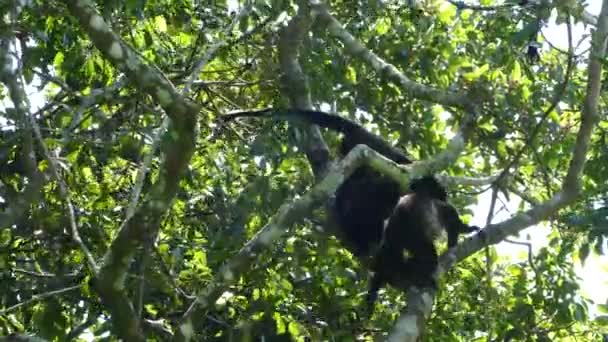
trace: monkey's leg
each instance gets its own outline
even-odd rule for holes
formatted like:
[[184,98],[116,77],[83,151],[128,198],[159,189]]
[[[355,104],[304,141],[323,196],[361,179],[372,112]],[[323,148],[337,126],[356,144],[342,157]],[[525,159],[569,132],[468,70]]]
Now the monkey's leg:
[[401,260],[399,251],[392,248],[389,244],[383,243],[376,253],[372,262],[371,267],[373,274],[372,278],[370,279],[367,296],[367,304],[369,309],[373,312],[373,306],[377,298],[378,291],[387,283],[392,283],[391,278],[393,278],[395,273],[400,271],[399,267],[395,268],[396,261],[400,267],[404,263],[398,261]]
[[433,242],[429,240],[426,236],[422,236],[416,239],[409,239],[408,243],[405,245],[405,249],[411,256],[403,263],[402,272],[402,276],[405,282],[408,282],[419,287],[431,287],[436,289],[437,285],[434,276],[437,270],[438,262],[438,254]]

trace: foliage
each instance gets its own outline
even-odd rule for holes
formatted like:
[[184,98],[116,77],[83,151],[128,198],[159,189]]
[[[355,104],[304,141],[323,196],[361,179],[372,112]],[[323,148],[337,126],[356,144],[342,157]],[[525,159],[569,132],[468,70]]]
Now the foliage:
[[[249,121],[219,127],[217,117],[229,111],[246,108],[287,107],[290,102],[283,94],[277,44],[279,33],[299,8],[290,1],[259,1],[227,32],[236,15],[233,1],[130,1],[96,1],[97,8],[115,32],[180,89],[187,85],[196,66],[216,43],[218,47],[195,79],[187,96],[202,106],[196,149],[169,210],[162,218],[155,246],[138,248],[125,285],[150,339],[163,341],[196,296],[211,281],[221,265],[253,237],[286,200],[303,194],[315,181],[314,174],[297,144],[297,132],[282,121]],[[356,39],[414,81],[441,89],[462,90],[483,102],[482,112],[463,154],[445,173],[454,176],[486,176],[500,173],[523,148],[510,185],[540,202],[558,191],[575,142],[586,85],[586,72],[581,66],[568,74],[568,53],[554,49],[543,50],[540,63],[533,65],[524,56],[531,20],[543,15],[533,7],[512,6],[493,11],[461,10],[448,2],[429,2],[420,8],[410,8],[401,1],[333,1],[331,12]],[[16,41],[19,65],[29,96],[30,110],[68,188],[81,238],[99,263],[118,234],[127,213],[139,170],[149,154],[154,155],[141,192],[146,195],[160,176],[161,159],[153,144],[165,113],[151,97],[126,80],[124,73],[101,54],[63,3],[56,1],[7,2],[0,5],[0,12],[17,14],[16,20],[0,23],[0,41]],[[606,121],[602,121],[592,138],[583,183],[582,199],[552,218],[550,242],[527,260],[520,262],[497,257],[501,251],[495,249],[490,282],[484,257],[476,254],[461,262],[443,279],[425,335],[425,341],[596,340],[606,333],[607,317],[590,313],[595,306],[580,293],[575,261],[606,253]],[[82,249],[72,236],[69,209],[42,149],[21,113],[14,106],[7,86],[0,86],[0,146],[0,334],[31,334],[50,340],[86,339],[114,340],[112,321],[95,288],[94,277]],[[289,236],[265,250],[252,267],[225,290],[215,306],[194,328],[200,340],[245,339],[262,335],[305,340],[354,340],[379,338],[389,332],[405,303],[402,293],[390,288],[383,293],[374,315],[368,320],[363,310],[367,272],[334,238],[321,231],[326,217],[321,209],[291,229]],[[356,56],[345,54],[342,44],[320,25],[313,26],[302,47],[300,60],[315,106],[332,105],[421,160],[444,150],[464,114],[415,97]],[[453,204],[462,209],[477,202],[474,195],[485,189],[462,186],[451,189]],[[333,152],[339,138],[329,131],[324,135]],[[570,5],[561,5],[555,10],[564,17]],[[586,57],[575,56],[573,64],[587,63]],[[559,105],[546,113],[557,95]],[[572,6],[572,21],[581,20]],[[166,132],[160,141],[172,139]]]

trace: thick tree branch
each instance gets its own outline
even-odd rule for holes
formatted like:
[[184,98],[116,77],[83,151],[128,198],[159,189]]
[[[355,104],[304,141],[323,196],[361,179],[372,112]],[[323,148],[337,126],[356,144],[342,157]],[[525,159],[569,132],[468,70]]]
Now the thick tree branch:
[[176,332],[175,341],[188,341],[193,338],[193,321],[202,316],[197,312],[202,312],[212,306],[224,290],[226,285],[238,280],[240,273],[244,272],[258,255],[263,250],[284,234],[292,224],[301,219],[314,208],[324,203],[335,191],[340,184],[358,167],[366,160],[370,160],[370,155],[377,155],[374,151],[361,144],[354,149],[339,163],[334,165],[322,180],[307,193],[283,205],[269,221],[239,252],[222,266],[211,283],[207,288],[200,293],[184,315]]
[[176,334],[175,341],[189,341],[193,336],[194,320],[202,316],[198,313],[210,308],[224,290],[226,286],[238,280],[240,274],[248,269],[259,253],[287,232],[290,226],[307,215],[315,208],[324,203],[336,190],[343,181],[357,168],[362,165],[367,165],[379,171],[396,180],[403,189],[407,189],[412,178],[421,177],[434,161],[429,161],[414,163],[406,167],[400,166],[364,145],[358,145],[339,162],[333,166],[323,179],[305,194],[283,205],[262,229],[233,257],[221,267],[211,284],[203,291],[197,295],[196,299],[184,315]]
[[261,229],[252,240],[245,245],[238,254],[221,267],[212,283],[201,293],[197,297],[184,315],[177,330],[175,341],[189,341],[193,336],[194,318],[201,316],[196,312],[201,312],[209,308],[221,294],[227,285],[237,280],[239,274],[246,270],[261,251],[285,233],[291,225],[311,212],[316,207],[326,201],[355,169],[362,165],[367,165],[395,180],[403,190],[407,190],[412,179],[416,179],[428,174],[429,170],[438,170],[453,163],[464,148],[463,134],[459,133],[450,142],[447,149],[438,154],[439,158],[418,162],[405,166],[398,165],[365,145],[358,145],[339,162],[332,167],[325,177],[306,194],[282,206],[266,226]]
[[604,0],[598,22],[598,26],[593,36],[592,43],[592,49],[588,66],[588,74],[587,91],[581,115],[581,124],[578,132],[574,149],[568,170],[561,190],[548,200],[535,206],[531,209],[518,214],[511,218],[500,223],[486,227],[482,232],[460,244],[455,250],[448,251],[441,257],[440,270],[444,271],[450,268],[454,262],[461,260],[478,251],[488,244],[496,244],[504,240],[507,236],[515,234],[530,226],[548,218],[560,209],[572,203],[579,195],[581,188],[580,181],[584,167],[592,133],[599,119],[597,106],[601,87],[602,59],[606,51],[606,40],[608,36],[608,0]]
[[[278,46],[280,69],[281,67],[281,80],[282,92],[286,95],[290,102],[292,107],[300,109],[313,109],[307,78],[300,65],[298,59],[302,42],[309,32],[311,23],[310,14],[310,10],[305,1],[299,1],[300,6],[297,15],[292,18],[288,25],[281,32]],[[295,135],[299,138],[298,145],[305,153],[311,165],[313,172],[317,177],[323,176],[329,166],[330,161],[329,154],[329,150],[317,126],[315,125],[307,125],[297,128],[302,134]]]
[[[504,240],[508,236],[516,233],[553,215],[558,210],[573,202],[580,193],[580,180],[586,159],[592,132],[598,120],[597,106],[601,85],[601,74],[602,68],[601,59],[605,54],[608,31],[608,0],[604,0],[599,18],[597,30],[594,34],[588,70],[588,81],[587,92],[582,113],[581,123],[569,168],[561,190],[550,199],[543,203],[500,223],[489,226],[475,236],[466,240],[455,248],[449,250],[441,256],[438,271],[439,275],[449,269],[454,263],[467,257],[491,244],[496,244]],[[408,306],[401,315],[389,340],[410,341],[416,341],[432,307],[434,291],[428,289],[420,292],[408,291]]]
[[96,10],[94,4],[88,0],[66,1],[71,14],[78,18],[81,26],[87,33],[97,48],[115,65],[125,73],[131,82],[154,98],[166,112],[171,121],[163,147],[164,156],[158,180],[152,187],[150,192],[131,218],[124,225],[113,242],[104,259],[104,263],[96,280],[95,287],[112,314],[112,322],[118,336],[128,341],[144,341],[141,325],[124,288],[126,275],[135,253],[146,241],[154,238],[159,228],[161,218],[170,207],[173,198],[178,188],[178,183],[184,170],[187,166],[193,153],[197,130],[197,115],[201,107],[181,96],[158,68],[145,64],[142,58],[115,34]]

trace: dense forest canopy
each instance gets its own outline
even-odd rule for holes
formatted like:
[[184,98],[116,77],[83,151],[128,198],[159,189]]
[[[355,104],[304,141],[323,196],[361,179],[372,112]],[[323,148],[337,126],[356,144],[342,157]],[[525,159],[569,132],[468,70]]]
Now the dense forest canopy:
[[[469,1],[444,0],[292,1],[102,1],[7,1],[0,2],[0,315],[0,333],[7,340],[241,341],[266,340],[331,341],[377,340],[406,341],[603,341],[608,340],[608,297],[582,291],[579,267],[589,260],[606,260],[608,229],[608,154],[604,72],[608,34],[608,0],[593,15],[577,0]],[[330,217],[335,191],[361,166],[390,178],[401,189],[430,172],[448,189],[449,200],[466,222],[483,215],[482,232],[468,235],[452,250],[441,242],[437,288],[384,288],[372,313],[364,308],[370,261],[354,255]],[[385,152],[359,145],[342,158],[339,152],[340,133],[299,120],[286,120],[291,108],[328,111],[356,122],[415,162],[404,167],[387,160]],[[230,114],[267,108],[270,117],[230,118]],[[551,27],[564,32],[564,47],[547,39]],[[547,232],[540,242],[519,233],[527,228]],[[514,257],[506,242],[523,248],[524,258]]]

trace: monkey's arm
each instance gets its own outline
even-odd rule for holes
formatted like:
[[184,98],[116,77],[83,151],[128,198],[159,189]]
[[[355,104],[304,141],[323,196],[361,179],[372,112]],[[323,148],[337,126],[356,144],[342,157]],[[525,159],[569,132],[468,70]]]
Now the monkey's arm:
[[446,202],[438,200],[435,200],[435,205],[437,206],[441,221],[447,232],[448,238],[448,248],[454,247],[457,243],[458,239],[458,235],[462,233],[469,233],[481,230],[476,226],[471,226],[465,223],[461,220],[457,211],[452,205]]

